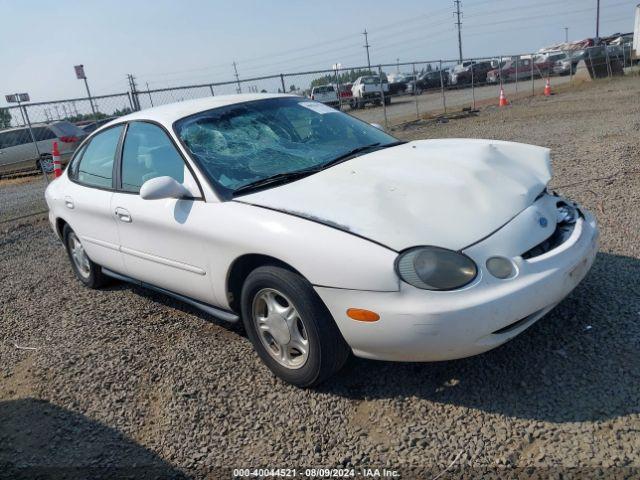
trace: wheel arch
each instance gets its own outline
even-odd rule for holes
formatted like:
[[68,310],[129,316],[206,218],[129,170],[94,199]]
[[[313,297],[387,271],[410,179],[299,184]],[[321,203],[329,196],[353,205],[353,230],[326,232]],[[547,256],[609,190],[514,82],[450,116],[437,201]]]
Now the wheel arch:
[[69,223],[61,217],[57,217],[55,221],[55,230],[60,240],[64,240],[63,236],[64,228]]
[[240,299],[243,284],[250,273],[258,267],[269,265],[276,266],[289,270],[305,278],[299,271],[289,264],[279,259],[269,255],[254,253],[244,254],[234,260],[229,267],[227,274],[225,291],[229,305],[234,312],[240,313]]

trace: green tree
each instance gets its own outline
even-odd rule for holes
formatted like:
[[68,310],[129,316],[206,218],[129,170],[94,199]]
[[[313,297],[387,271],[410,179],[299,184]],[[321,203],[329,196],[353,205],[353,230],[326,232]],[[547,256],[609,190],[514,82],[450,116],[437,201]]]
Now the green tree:
[[[341,84],[352,83],[361,76],[376,75],[378,73],[367,69],[360,69],[356,70],[352,69],[351,70],[342,72],[338,76],[338,82]],[[335,83],[336,77],[334,73],[329,73],[313,80],[310,85],[311,87],[320,86]]]
[[295,92],[297,89],[295,85],[293,84],[291,84],[289,88],[290,93],[291,92]]
[[0,128],[7,128],[11,126],[11,123],[12,117],[8,109],[4,108],[0,108]]

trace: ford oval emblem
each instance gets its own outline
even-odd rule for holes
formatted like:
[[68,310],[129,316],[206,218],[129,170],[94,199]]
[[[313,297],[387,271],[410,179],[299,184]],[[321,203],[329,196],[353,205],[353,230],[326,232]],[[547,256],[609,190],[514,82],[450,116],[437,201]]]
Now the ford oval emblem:
[[540,217],[539,220],[539,224],[542,228],[546,228],[548,224],[548,220],[544,217]]

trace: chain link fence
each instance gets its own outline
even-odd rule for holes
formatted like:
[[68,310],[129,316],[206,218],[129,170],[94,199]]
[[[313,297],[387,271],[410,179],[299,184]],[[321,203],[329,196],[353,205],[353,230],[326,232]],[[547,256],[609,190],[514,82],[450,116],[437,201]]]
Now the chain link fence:
[[[49,155],[50,149],[38,128],[63,122],[72,123],[88,132],[110,119],[138,110],[186,100],[240,93],[288,93],[325,103],[368,122],[389,126],[461,111],[472,111],[485,105],[497,105],[500,91],[511,101],[542,94],[547,83],[554,89],[565,89],[585,80],[622,75],[624,68],[638,64],[632,57],[631,43],[512,55],[505,55],[459,60],[428,60],[390,64],[344,66],[339,64],[330,69],[278,74],[230,81],[156,89],[137,90],[109,95],[24,104],[0,109],[0,141],[0,152],[5,152],[27,143],[34,143],[32,153],[37,159]],[[11,170],[5,155],[0,155],[0,176]]]

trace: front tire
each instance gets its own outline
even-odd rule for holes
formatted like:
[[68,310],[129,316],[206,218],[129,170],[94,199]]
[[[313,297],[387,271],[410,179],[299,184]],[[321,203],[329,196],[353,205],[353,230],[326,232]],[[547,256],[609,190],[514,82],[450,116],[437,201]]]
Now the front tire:
[[351,350],[342,337],[330,313],[307,280],[292,271],[277,266],[262,266],[250,273],[243,286],[241,298],[241,306],[243,322],[249,338],[261,359],[274,374],[283,380],[299,387],[309,387],[317,385],[338,371],[344,364]]
[[66,249],[75,275],[86,287],[94,289],[100,288],[108,283],[109,278],[103,274],[100,266],[91,261],[84,250],[79,238],[69,225],[65,225],[63,231],[63,241]]

